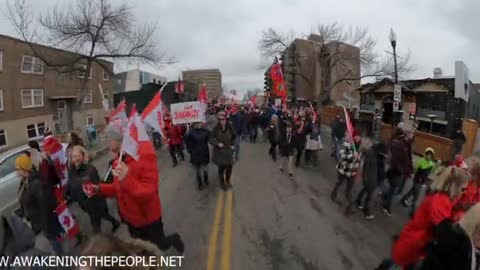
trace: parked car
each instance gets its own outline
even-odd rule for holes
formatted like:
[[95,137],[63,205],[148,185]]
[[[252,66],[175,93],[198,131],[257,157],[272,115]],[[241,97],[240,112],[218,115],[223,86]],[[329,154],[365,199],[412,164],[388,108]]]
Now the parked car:
[[1,154],[0,155],[0,212],[2,213],[8,210],[13,210],[17,208],[18,200],[18,196],[17,194],[20,183],[20,179],[15,171],[15,162],[16,158],[28,149],[28,145],[24,145],[7,151]]
[[[17,175],[15,171],[15,162],[16,158],[28,149],[28,145],[17,147],[0,154],[0,214],[6,211],[14,211],[18,209],[18,189],[20,185],[20,179]],[[68,144],[62,143],[63,149],[65,150]],[[40,147],[42,147],[42,142],[40,142]]]

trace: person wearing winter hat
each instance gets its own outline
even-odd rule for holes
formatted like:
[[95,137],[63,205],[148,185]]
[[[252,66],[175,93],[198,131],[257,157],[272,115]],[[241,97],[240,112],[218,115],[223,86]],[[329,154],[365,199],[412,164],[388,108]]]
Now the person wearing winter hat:
[[112,163],[112,178],[111,183],[89,184],[84,184],[84,192],[89,196],[98,195],[106,197],[112,197],[116,198],[121,218],[127,224],[131,237],[138,238],[154,243],[162,250],[166,250],[173,247],[182,254],[184,250],[184,243],[178,233],[166,236],[164,232],[164,228],[162,218],[162,210],[159,192],[159,173],[157,159],[155,152],[140,155],[138,160],[125,153],[121,153],[122,137],[122,125],[118,125],[111,122],[107,128],[108,144],[110,149],[114,154],[114,160]]
[[58,255],[62,253],[62,246],[58,240],[63,231],[55,212],[57,205],[56,199],[50,186],[42,182],[39,172],[33,169],[32,160],[27,154],[23,154],[15,159],[15,167],[17,174],[21,177],[21,182],[18,193],[20,206],[24,214],[30,222],[33,231],[37,234],[42,232],[44,235],[50,242],[54,251]]

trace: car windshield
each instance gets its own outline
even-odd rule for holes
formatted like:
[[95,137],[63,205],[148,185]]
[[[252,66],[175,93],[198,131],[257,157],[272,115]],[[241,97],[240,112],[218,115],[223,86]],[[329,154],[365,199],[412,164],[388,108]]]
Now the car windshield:
[[16,158],[23,152],[17,152],[19,153],[15,153],[8,157],[0,163],[0,178],[6,177],[8,175],[14,172],[15,170],[15,162]]

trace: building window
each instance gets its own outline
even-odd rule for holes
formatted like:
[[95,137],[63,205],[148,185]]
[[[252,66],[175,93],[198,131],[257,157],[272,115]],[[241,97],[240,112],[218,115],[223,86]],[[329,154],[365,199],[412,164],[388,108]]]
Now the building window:
[[0,70],[3,70],[3,52],[4,51],[0,50]]
[[44,98],[43,89],[28,89],[26,90],[22,90],[21,95],[22,93],[22,108],[28,108],[43,107],[44,105]]
[[31,56],[23,56],[22,61],[22,67],[21,69],[22,73],[41,74],[43,74],[43,61],[39,58]]
[[[85,78],[85,73],[87,66],[86,64],[78,64],[79,69],[82,69],[78,71],[78,77],[82,79]],[[88,79],[92,79],[93,69],[93,65],[91,65],[90,70],[89,76]]]
[[1,129],[0,130],[0,148],[7,146],[7,141],[6,134],[5,130]]
[[94,124],[94,119],[92,115],[87,115],[86,120],[87,126],[94,126],[95,122]]
[[108,81],[109,79],[109,75],[104,69],[103,74],[103,79],[104,81]]
[[27,125],[26,127],[27,129],[27,135],[29,139],[37,139],[41,138],[44,134],[45,128],[45,123],[43,122],[40,123]]
[[3,90],[0,90],[0,111],[3,111],[4,109],[3,94]]
[[84,97],[84,104],[91,104],[93,100],[93,94],[92,90],[87,90]]

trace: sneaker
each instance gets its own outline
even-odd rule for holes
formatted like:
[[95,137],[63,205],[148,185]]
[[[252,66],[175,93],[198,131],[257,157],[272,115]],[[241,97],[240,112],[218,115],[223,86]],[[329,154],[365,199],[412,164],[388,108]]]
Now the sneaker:
[[384,207],[383,212],[386,214],[384,215],[391,216],[393,215],[391,211],[392,210],[389,210],[385,208]]
[[410,203],[406,200],[401,200],[401,205],[406,208],[408,208],[410,205]]
[[284,169],[283,168],[279,168],[280,172],[283,173],[284,171]]
[[367,214],[369,215],[365,215],[365,219],[370,220],[375,218],[375,216],[371,214]]
[[357,202],[356,205],[357,208],[361,210],[365,209],[363,208],[365,207],[361,204]]
[[184,243],[181,238],[180,235],[176,234],[175,233],[174,240],[172,246],[181,254],[185,253],[184,252]]

